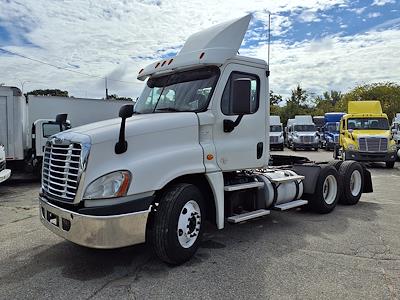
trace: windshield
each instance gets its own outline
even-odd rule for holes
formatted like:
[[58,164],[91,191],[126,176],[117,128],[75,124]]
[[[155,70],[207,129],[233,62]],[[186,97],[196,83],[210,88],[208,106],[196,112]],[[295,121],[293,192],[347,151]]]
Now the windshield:
[[388,130],[389,128],[388,120],[385,118],[349,118],[347,122],[347,129],[360,130],[368,129],[373,130]]
[[146,86],[143,91],[135,106],[135,112],[140,114],[160,112],[197,112],[205,110],[207,107],[217,81],[220,70],[216,67],[212,67],[176,73],[156,78],[151,78],[147,81]]
[[309,132],[316,131],[316,129],[315,125],[295,125],[294,127],[294,131],[305,132]]
[[271,125],[270,128],[270,132],[282,132],[282,126],[280,125]]
[[327,123],[326,126],[326,131],[329,132],[339,132],[339,122],[335,122],[337,123]]

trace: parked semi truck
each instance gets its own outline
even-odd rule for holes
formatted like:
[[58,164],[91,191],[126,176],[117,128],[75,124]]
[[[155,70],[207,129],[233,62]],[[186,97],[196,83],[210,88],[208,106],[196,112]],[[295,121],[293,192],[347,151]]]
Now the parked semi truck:
[[327,150],[334,150],[335,146],[339,145],[339,133],[340,121],[342,117],[346,113],[338,112],[328,112],[330,113],[325,113],[324,117],[325,119],[325,124],[322,129],[322,136],[323,134],[322,143],[322,147],[326,149]]
[[340,135],[339,139],[340,147],[334,151],[334,156],[339,157],[343,160],[350,160],[372,162],[374,161],[386,163],[387,168],[393,168],[396,160],[396,144],[392,137],[390,129],[387,115],[382,112],[380,101],[350,101],[348,104],[348,113],[341,118],[340,127]]
[[[40,173],[44,147],[48,137],[60,131],[67,129],[71,126],[77,126],[114,117],[121,107],[132,102],[130,101],[122,101],[95,99],[64,97],[36,96],[30,95],[25,98],[19,89],[14,87],[0,86],[0,143],[5,146],[6,159],[9,167],[13,170],[21,169],[25,171],[31,171]],[[61,119],[68,114],[68,120]],[[56,122],[56,115],[59,115],[60,119]]]
[[[52,232],[75,243],[92,248],[115,248],[147,242],[161,259],[170,264],[180,264],[191,258],[199,247],[207,219],[219,229],[224,229],[225,222],[238,223],[270,214],[271,210],[282,211],[303,205],[319,213],[327,213],[333,210],[339,200],[348,204],[358,203],[362,193],[372,191],[370,173],[357,162],[312,163],[303,158],[274,157],[273,163],[279,167],[269,166],[269,97],[268,66],[264,60],[241,56],[237,54],[251,17],[248,15],[242,18],[220,24],[190,36],[177,56],[156,62],[139,71],[138,80],[146,80],[144,89],[135,107],[128,105],[121,108],[118,118],[82,126],[56,134],[46,144],[42,176],[42,185],[39,197],[41,222]],[[358,184],[349,184],[352,177]],[[282,161],[289,164],[282,167]]]
[[315,124],[314,124],[311,116],[307,115],[296,115],[293,121],[288,122],[288,140],[290,148],[295,151],[300,148],[303,149],[312,149],[318,152],[319,144],[319,139],[317,130]]
[[395,117],[393,118],[392,123],[391,130],[393,135],[393,139],[395,142],[398,150],[400,150],[400,113],[396,113]]
[[6,163],[4,146],[0,144],[0,183],[1,183],[5,181],[9,178],[11,174],[11,170],[7,169],[6,168]]
[[283,151],[284,149],[284,142],[283,129],[282,124],[280,120],[280,116],[271,115],[270,118],[270,128],[269,132],[270,144],[270,149],[275,149]]

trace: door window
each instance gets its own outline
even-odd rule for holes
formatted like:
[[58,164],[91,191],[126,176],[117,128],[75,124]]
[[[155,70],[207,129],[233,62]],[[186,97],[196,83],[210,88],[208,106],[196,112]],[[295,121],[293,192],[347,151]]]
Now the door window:
[[232,90],[233,90],[232,86],[234,81],[238,79],[247,79],[251,81],[251,95],[250,99],[251,103],[250,105],[251,109],[251,113],[255,113],[258,109],[259,105],[259,91],[260,81],[258,76],[251,74],[244,73],[238,72],[232,72],[225,87],[222,97],[221,102],[221,110],[223,114],[228,115],[234,115],[232,107],[232,101],[233,97]]

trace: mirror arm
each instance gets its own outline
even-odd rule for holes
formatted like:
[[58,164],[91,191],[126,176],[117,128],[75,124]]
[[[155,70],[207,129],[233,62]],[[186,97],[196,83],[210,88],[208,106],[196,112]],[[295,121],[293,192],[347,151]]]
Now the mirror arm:
[[128,144],[126,140],[125,139],[125,126],[126,118],[122,118],[121,121],[121,123],[119,135],[119,139],[117,143],[115,145],[115,153],[117,154],[121,154],[126,152],[128,147]]
[[239,125],[243,117],[243,115],[239,115],[235,121],[229,120],[231,119],[225,119],[223,122],[223,128],[224,132],[231,132],[233,131],[235,127]]

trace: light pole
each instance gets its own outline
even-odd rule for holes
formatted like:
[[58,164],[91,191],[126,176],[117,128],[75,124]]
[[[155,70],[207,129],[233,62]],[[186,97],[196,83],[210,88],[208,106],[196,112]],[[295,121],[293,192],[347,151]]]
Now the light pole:
[[28,81],[23,81],[19,80],[21,87],[21,91],[23,95],[24,93],[24,86],[25,84],[31,82],[27,80]]

